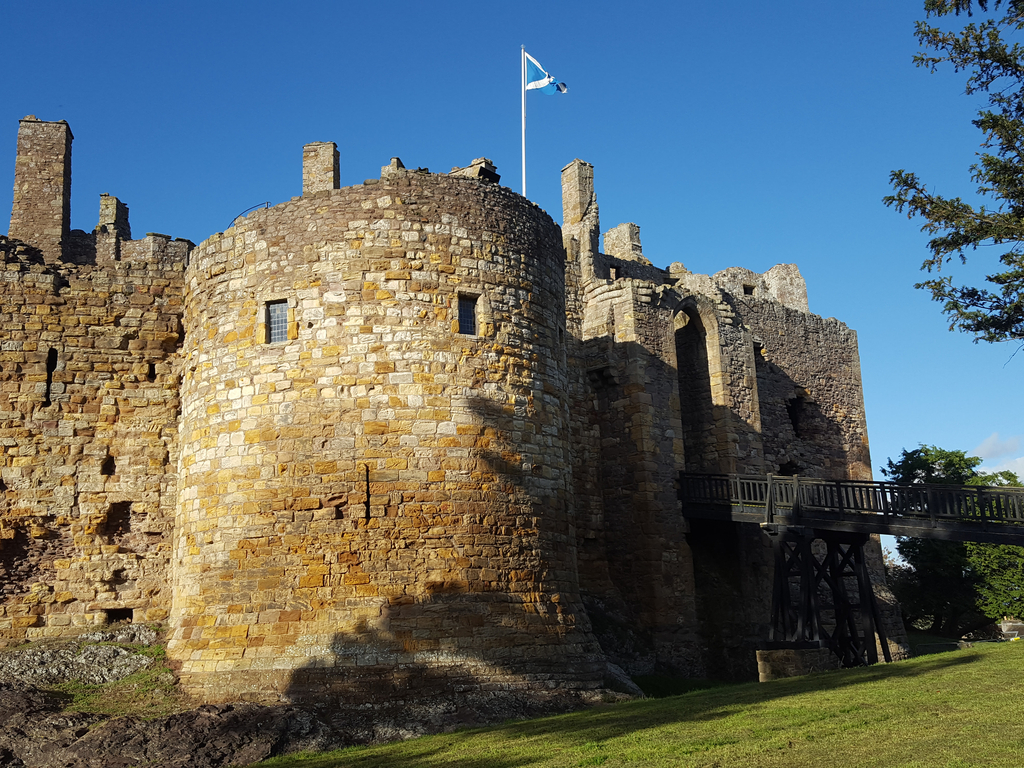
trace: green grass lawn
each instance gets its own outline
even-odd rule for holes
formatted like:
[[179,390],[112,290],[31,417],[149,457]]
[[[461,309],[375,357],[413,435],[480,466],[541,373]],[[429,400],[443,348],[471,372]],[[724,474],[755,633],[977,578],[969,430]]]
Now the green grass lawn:
[[897,663],[770,682],[720,686],[672,697],[617,704],[577,713],[417,739],[385,746],[352,748],[329,753],[275,758],[259,765],[291,768],[404,767],[497,768],[591,766],[686,766],[759,768],[763,766],[806,767],[876,766],[880,768],[965,768],[1024,765],[1024,646],[1024,642],[980,645],[970,649],[936,654]]

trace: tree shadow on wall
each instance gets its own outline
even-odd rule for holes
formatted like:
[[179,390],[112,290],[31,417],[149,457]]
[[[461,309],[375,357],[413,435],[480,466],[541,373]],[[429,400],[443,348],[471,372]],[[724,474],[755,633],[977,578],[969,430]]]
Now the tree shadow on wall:
[[512,644],[488,649],[488,639],[502,630],[504,611],[491,618],[488,604],[467,599],[467,593],[436,592],[428,593],[414,600],[404,599],[380,607],[379,616],[371,623],[365,620],[355,622],[351,630],[335,632],[323,653],[292,672],[282,698],[289,703],[312,711],[349,745],[408,738],[412,736],[564,712],[581,707],[581,698],[571,691],[546,689],[541,678],[552,677],[559,671],[572,673],[573,661],[561,655],[544,660],[529,652],[528,635],[520,638],[519,650]]
[[[580,706],[580,699],[564,685],[594,686],[604,680],[605,662],[596,643],[579,628],[582,612],[576,588],[567,575],[575,566],[574,541],[568,524],[562,468],[539,462],[528,446],[543,445],[544,420],[533,413],[529,390],[522,389],[516,402],[473,396],[453,399],[452,412],[459,433],[438,435],[439,462],[446,475],[443,499],[435,497],[431,503],[451,503],[449,530],[435,531],[436,521],[424,521],[421,528],[401,528],[406,548],[391,551],[386,560],[367,559],[362,565],[372,585],[388,584],[388,571],[397,550],[413,556],[401,569],[416,571],[401,596],[357,598],[350,609],[354,618],[332,635],[319,656],[291,673],[283,698],[295,704],[314,707],[335,726],[358,732],[358,741],[370,741],[564,711]],[[436,547],[450,553],[438,558],[430,550]],[[394,513],[404,518],[404,502]],[[353,707],[374,703],[370,711]],[[411,512],[405,521],[418,525]]]

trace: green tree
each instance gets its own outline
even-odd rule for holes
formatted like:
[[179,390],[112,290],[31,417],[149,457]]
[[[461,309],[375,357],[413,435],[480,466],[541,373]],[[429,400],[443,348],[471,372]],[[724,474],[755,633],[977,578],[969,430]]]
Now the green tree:
[[967,557],[978,580],[976,587],[978,610],[993,621],[1005,616],[1024,617],[1024,548],[1018,546],[985,544],[973,542],[966,542]]
[[[897,541],[897,550],[905,564],[891,563],[888,569],[890,587],[902,606],[907,624],[929,628],[932,632],[957,636],[1006,615],[1024,615],[1024,547],[901,537]],[[934,446],[921,445],[916,449],[903,451],[897,461],[889,460],[881,472],[891,481],[905,484],[922,483],[963,485],[1016,486],[1021,483],[1013,472],[983,473],[977,471],[983,460],[979,457],[967,456],[965,451],[947,451]]]
[[[960,31],[949,31],[922,21],[917,24],[916,37],[925,50],[914,58],[916,64],[934,71],[943,63],[967,73],[966,94],[985,94],[987,105],[972,123],[984,134],[978,162],[970,167],[979,196],[992,204],[971,205],[958,197],[948,198],[929,190],[915,174],[904,170],[893,171],[890,178],[895,193],[884,198],[884,203],[912,218],[919,216],[925,221],[921,230],[933,236],[928,245],[930,252],[921,269],[933,275],[915,286],[930,291],[950,320],[950,326],[988,342],[1024,340],[1024,134],[1024,48],[1009,39],[1024,29],[1024,0],[924,0],[927,17],[971,15],[975,9],[993,15],[983,21],[967,23]],[[956,284],[950,274],[940,274],[955,257],[962,262],[980,246],[996,246],[1002,251],[998,256],[999,265],[987,278],[983,287]]]
[[978,474],[976,469],[983,461],[978,457],[968,457],[964,451],[946,451],[933,446],[926,446],[922,444],[916,449],[902,451],[899,461],[888,460],[887,465],[880,470],[890,481],[903,484],[926,483],[965,485]]

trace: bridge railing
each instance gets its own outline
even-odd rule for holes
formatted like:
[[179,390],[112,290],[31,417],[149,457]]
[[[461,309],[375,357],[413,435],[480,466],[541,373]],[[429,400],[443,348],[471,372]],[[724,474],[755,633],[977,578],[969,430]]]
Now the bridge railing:
[[727,505],[751,512],[775,510],[792,514],[828,515],[869,514],[888,519],[915,519],[1024,525],[1024,489],[984,486],[958,486],[923,484],[905,485],[888,482],[846,481],[830,481],[788,476],[705,475],[682,473],[680,477],[680,498],[696,504]]

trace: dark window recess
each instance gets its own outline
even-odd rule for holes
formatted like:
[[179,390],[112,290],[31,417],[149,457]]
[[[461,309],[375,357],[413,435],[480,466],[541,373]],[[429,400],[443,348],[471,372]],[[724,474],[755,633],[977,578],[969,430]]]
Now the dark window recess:
[[794,431],[795,436],[799,438],[807,438],[808,424],[807,401],[803,396],[797,396],[786,401],[786,409]]
[[100,467],[100,474],[106,476],[111,476],[115,474],[116,468],[114,457],[108,455],[104,459]]
[[477,335],[476,311],[477,297],[460,296],[458,300],[458,311],[459,333],[467,335]]
[[778,473],[781,476],[794,476],[799,475],[801,468],[799,465],[792,461],[788,461],[779,466]]
[[105,612],[107,624],[111,624],[121,622],[131,623],[133,618],[133,609],[129,608],[118,608],[114,609],[106,609]]
[[744,295],[750,296],[754,294],[754,285],[743,285],[743,289]]
[[288,304],[286,300],[278,301],[268,302],[266,306],[267,310],[267,343],[273,343],[286,341],[288,337],[288,323],[287,316]]
[[155,381],[156,377],[155,364],[149,362],[147,376],[147,381],[151,383]]
[[28,556],[30,539],[24,531],[14,529],[14,539],[6,539],[3,546],[0,550],[0,597],[18,592],[19,587],[19,580],[28,578],[34,571],[35,566]]
[[53,374],[57,367],[58,355],[56,349],[50,348],[48,352],[46,363],[46,373],[44,407],[49,407],[51,404],[51,390],[53,378]]
[[102,535],[110,539],[119,538],[130,532],[131,526],[131,502],[117,502],[110,505],[105,522],[102,527]]

